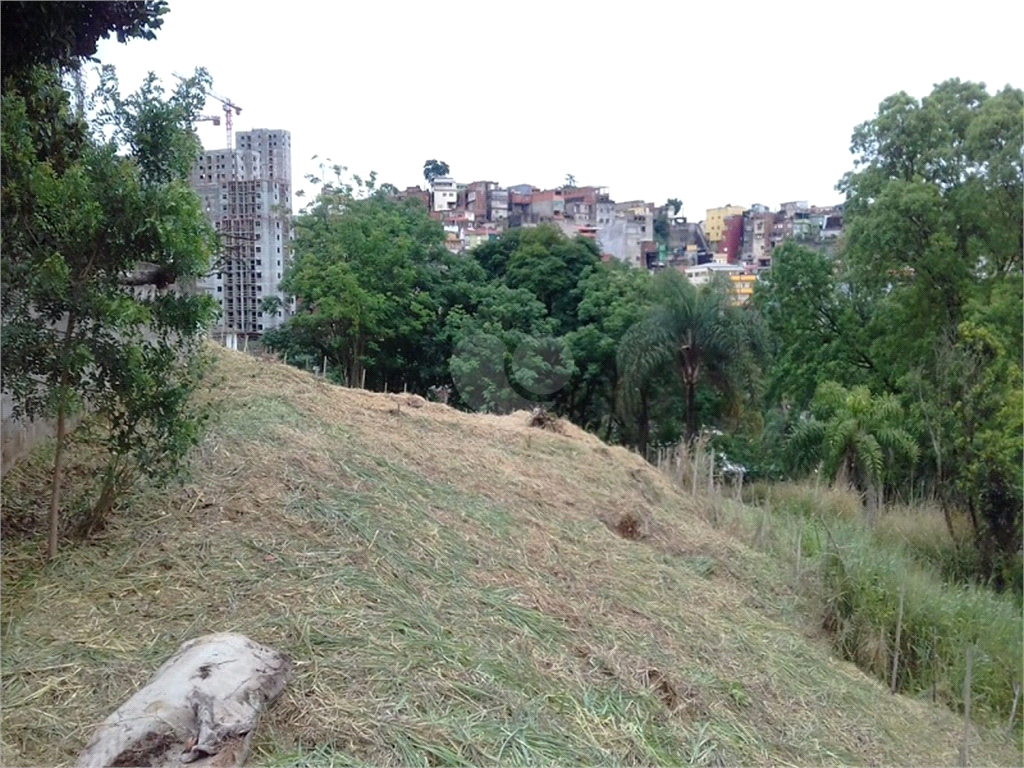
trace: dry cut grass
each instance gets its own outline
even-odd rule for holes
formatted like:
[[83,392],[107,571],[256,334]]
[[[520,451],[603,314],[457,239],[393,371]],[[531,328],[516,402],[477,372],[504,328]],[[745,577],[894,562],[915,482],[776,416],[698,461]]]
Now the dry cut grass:
[[[960,742],[960,722],[946,709],[894,695],[851,665],[831,658],[826,642],[807,637],[783,567],[708,525],[696,500],[637,456],[562,423],[558,431],[528,427],[530,414],[470,415],[418,399],[339,388],[285,366],[218,350],[220,417],[196,453],[188,480],[180,488],[141,490],[125,502],[106,532],[89,544],[67,548],[53,565],[41,566],[38,538],[7,536],[3,542],[0,761],[5,765],[70,764],[98,722],[131,693],[185,639],[212,631],[237,630],[291,655],[297,676],[260,729],[252,762],[265,765],[656,764],[768,765],[953,764]],[[41,510],[41,467],[29,461],[4,480],[5,500],[24,515]],[[1018,765],[1020,757],[1008,740],[980,730],[971,736],[977,762]],[[87,446],[76,447],[75,461],[87,466]]]

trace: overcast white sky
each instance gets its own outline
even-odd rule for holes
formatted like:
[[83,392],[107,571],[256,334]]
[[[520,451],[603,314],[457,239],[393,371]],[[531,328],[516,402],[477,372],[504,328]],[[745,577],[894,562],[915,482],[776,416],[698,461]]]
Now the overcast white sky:
[[[210,69],[214,90],[243,107],[234,129],[279,128],[292,132],[294,187],[315,167],[311,155],[325,156],[364,176],[370,171],[401,188],[423,182],[422,166],[429,157],[448,162],[457,181],[486,180],[551,188],[573,173],[579,185],[607,185],[614,200],[680,198],[690,220],[702,220],[707,206],[807,200],[818,205],[841,201],[833,186],[850,167],[849,138],[855,125],[871,118],[883,98],[902,89],[919,98],[948,77],[985,82],[992,93],[1008,84],[1023,87],[1020,33],[1024,25],[1024,1],[973,0],[969,3],[891,2],[573,3],[531,2],[330,2],[298,0],[268,4],[218,0],[173,0],[155,41],[103,42],[97,56],[118,68],[123,90],[133,90],[150,69],[173,85],[172,70],[190,74],[197,65]],[[199,133],[208,150],[225,146],[224,128],[202,122]],[[210,99],[206,114],[220,114],[220,104]]]

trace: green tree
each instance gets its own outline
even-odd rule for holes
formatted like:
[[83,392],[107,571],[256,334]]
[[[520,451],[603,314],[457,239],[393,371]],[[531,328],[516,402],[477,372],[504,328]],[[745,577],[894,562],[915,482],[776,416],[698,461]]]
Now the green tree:
[[838,188],[846,194],[844,261],[850,268],[850,280],[872,294],[875,305],[866,333],[874,339],[872,356],[876,364],[889,370],[890,385],[950,336],[968,316],[972,305],[985,305],[1012,284],[1019,289],[1024,235],[1022,132],[1024,93],[1009,87],[991,97],[982,85],[950,80],[936,86],[931,95],[919,101],[901,92],[882,101],[877,117],[856,128],[852,144],[857,169],[844,177]]
[[682,201],[677,198],[668,198],[666,205],[667,207],[671,207],[673,216],[677,216],[682,208]]
[[200,71],[167,96],[151,75],[136,94],[121,100],[112,71],[106,69],[99,98],[103,108],[91,125],[73,115],[54,66],[39,65],[25,72],[21,81],[8,80],[2,103],[2,298],[0,302],[3,326],[0,361],[3,390],[12,396],[16,417],[54,416],[57,424],[47,554],[56,556],[68,418],[83,407],[102,418],[108,428],[104,442],[109,458],[91,520],[98,525],[118,495],[140,474],[161,478],[173,473],[198,434],[198,419],[189,402],[197,382],[199,345],[215,308],[210,298],[174,291],[136,292],[134,287],[148,283],[157,289],[177,280],[183,283],[205,272],[216,238],[187,182],[186,173],[200,148],[193,127],[209,77]]
[[922,425],[923,437],[931,449],[930,457],[935,463],[935,489],[952,534],[951,512],[955,509],[965,509],[973,528],[976,543],[990,574],[1003,569],[1021,546],[1021,494],[1024,457],[1024,428],[1021,411],[1024,394],[1020,367],[989,327],[965,321],[957,330],[956,336],[935,351],[935,360],[926,371],[916,370],[901,383],[917,395],[912,412]]
[[653,229],[656,243],[663,248],[667,249],[670,235],[670,223],[666,213],[664,211],[654,218]]
[[857,386],[848,390],[836,382],[826,381],[817,387],[809,416],[798,424],[791,438],[791,447],[797,461],[806,465],[821,462],[822,470],[828,478],[857,489],[873,509],[881,502],[887,477],[886,468],[899,457],[915,461],[918,451],[916,442],[902,427],[903,411],[897,398],[890,394],[874,396],[866,386]]
[[446,319],[444,332],[450,340],[454,351],[450,361],[451,371],[460,404],[473,409],[499,413],[526,407],[557,390],[572,374],[561,344],[543,344],[543,340],[555,341],[555,325],[541,302],[525,288],[511,288],[495,281],[473,288],[467,305],[453,307]]
[[425,161],[423,171],[424,177],[427,183],[431,184],[436,178],[448,176],[450,170],[449,165],[445,162],[434,159]]
[[677,377],[685,392],[686,436],[691,441],[697,434],[697,388],[705,382],[730,398],[736,395],[735,372],[730,363],[740,355],[744,345],[743,328],[738,309],[730,304],[727,287],[715,282],[696,287],[676,270],[666,270],[656,275],[654,281],[654,305],[644,318],[626,333],[620,345],[617,357],[627,399],[643,398],[643,384],[659,370],[669,367]]
[[621,410],[617,401],[619,380],[619,373],[616,363],[616,352],[625,333],[643,317],[650,307],[651,275],[645,270],[633,269],[618,260],[608,263],[598,263],[585,268],[578,282],[581,298],[577,308],[578,326],[566,336],[575,361],[576,372],[562,396],[560,409],[583,428],[603,430],[604,439],[611,440],[616,424],[615,414]]
[[1020,473],[1009,469],[1022,436],[1007,403],[1016,395],[1021,374],[1022,262],[1024,242],[1024,92],[1008,86],[991,96],[983,84],[951,80],[939,84],[921,101],[901,92],[883,100],[875,117],[855,129],[852,142],[856,166],[838,185],[846,195],[844,244],[840,253],[847,286],[866,298],[867,312],[861,339],[875,370],[869,381],[875,389],[897,393],[909,407],[926,455],[919,465],[950,517],[954,511],[969,515],[985,562],[995,562],[988,554],[1015,541],[1013,516],[997,513],[1010,522],[987,525],[985,509],[1012,509],[1011,500],[1022,495]]
[[535,228],[508,230],[497,240],[484,243],[473,250],[473,257],[483,268],[490,279],[500,281],[511,288],[523,288],[529,291],[540,301],[556,324],[556,331],[560,335],[572,330],[578,323],[577,308],[581,297],[579,282],[586,269],[600,263],[600,253],[595,243],[585,238],[568,239],[557,227],[540,226]]
[[327,361],[343,383],[362,387],[365,375],[386,381],[388,376],[400,376],[407,382],[416,382],[413,372],[404,371],[412,362],[408,354],[436,332],[431,330],[438,321],[439,305],[432,292],[453,259],[443,247],[443,231],[415,201],[392,201],[379,191],[361,199],[354,198],[348,186],[327,186],[311,207],[295,220],[294,260],[282,282],[282,291],[298,299],[299,309],[281,328],[263,335],[268,348]]
[[576,177],[572,174],[566,174],[565,181],[565,186],[569,188],[576,188]]
[[875,362],[870,338],[865,329],[871,320],[873,304],[864,296],[865,290],[836,274],[841,267],[824,254],[787,241],[775,249],[772,258],[772,269],[756,283],[752,303],[763,319],[770,338],[772,364],[768,372],[768,398],[771,403],[787,401],[799,410],[807,407],[818,385],[829,380],[850,384],[885,381],[886,375]]

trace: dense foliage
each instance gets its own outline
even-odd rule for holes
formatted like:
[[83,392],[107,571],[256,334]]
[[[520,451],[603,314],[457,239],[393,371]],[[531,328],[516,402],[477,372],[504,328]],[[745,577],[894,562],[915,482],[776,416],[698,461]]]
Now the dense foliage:
[[[19,6],[34,22],[16,62],[4,78],[0,148],[2,167],[2,332],[0,362],[3,392],[11,397],[15,417],[55,416],[57,440],[51,499],[48,556],[56,555],[61,503],[62,462],[68,419],[83,408],[101,418],[107,427],[104,443],[108,458],[88,525],[98,525],[118,496],[138,475],[161,479],[174,472],[198,434],[199,418],[190,399],[200,376],[199,345],[215,308],[210,297],[158,289],[178,279],[183,283],[205,272],[216,237],[187,181],[187,172],[201,147],[192,129],[209,78],[202,70],[168,95],[151,75],[134,95],[122,99],[112,70],[104,69],[95,115],[74,110],[58,65],[93,51],[96,38],[109,29],[121,36],[149,36],[148,28],[159,26],[162,4],[99,3],[27,4],[4,8],[5,63],[8,21],[19,19]],[[77,28],[83,14],[89,23]]]
[[[772,273],[758,287],[755,300],[777,347],[769,374],[769,401],[803,414],[820,388],[850,387],[868,411],[878,411],[876,427],[901,438],[889,449],[871,446],[872,465],[885,467],[880,491],[890,498],[934,497],[942,504],[953,531],[952,515],[968,515],[986,570],[999,584],[1010,578],[1020,583],[1022,480],[1022,252],[1024,248],[1022,145],[1023,92],[1009,87],[991,96],[981,84],[949,80],[919,101],[901,92],[882,101],[877,117],[857,127],[853,135],[854,168],[838,185],[846,193],[844,242],[836,260],[788,243],[775,252]],[[826,432],[800,423],[793,428],[805,457],[812,433],[824,439]],[[825,439],[816,450],[834,457],[837,444]],[[917,448],[901,447],[905,431]],[[836,471],[844,465],[829,459],[825,468]],[[862,487],[871,473],[859,475]]]
[[941,502],[951,522],[957,513],[969,516],[987,573],[1005,581],[1021,543],[1022,251],[1021,91],[1007,88],[992,97],[981,85],[953,80],[919,101],[900,93],[881,102],[878,115],[853,132],[855,167],[838,185],[846,195],[845,236],[838,249],[815,251],[791,241],[780,245],[750,304],[735,307],[727,284],[691,285],[674,269],[655,274],[601,261],[593,240],[567,238],[554,227],[513,229],[459,257],[446,253],[442,229],[419,204],[368,186],[329,185],[297,221],[296,262],[284,284],[300,301],[299,315],[265,338],[270,347],[288,352],[291,360],[327,367],[338,380],[375,388],[450,389],[459,407],[501,412],[540,402],[611,441],[647,448],[711,430],[720,449],[755,477],[784,478],[815,472],[858,489],[870,511],[889,501],[930,495]]

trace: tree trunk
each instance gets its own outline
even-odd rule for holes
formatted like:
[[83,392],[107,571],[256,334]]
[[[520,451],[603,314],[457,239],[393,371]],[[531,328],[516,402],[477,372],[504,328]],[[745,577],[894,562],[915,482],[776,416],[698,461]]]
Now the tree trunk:
[[640,454],[646,458],[647,447],[649,438],[648,403],[647,394],[645,389],[641,389],[640,396],[640,411],[638,419],[638,434],[639,450]]
[[56,445],[51,492],[49,515],[49,530],[47,552],[47,560],[52,560],[56,557],[58,548],[59,516],[60,494],[63,471],[63,460],[65,445],[65,409],[63,405],[58,409],[56,431]]
[[607,420],[604,438],[604,442],[610,442],[612,434],[614,427],[615,420],[613,416],[609,415],[607,418]]
[[685,381],[686,393],[686,421],[687,441],[691,444],[693,443],[697,433],[696,418],[695,393],[696,386],[695,382]]
[[63,462],[66,439],[66,421],[68,406],[66,399],[66,389],[68,385],[68,360],[76,322],[74,314],[69,312],[64,342],[59,400],[58,405],[56,431],[56,444],[48,524],[49,529],[47,551],[47,560],[52,560],[57,556],[58,543],[60,498],[63,475]]
[[159,668],[150,682],[133,695],[101,724],[77,762],[77,768],[105,768],[116,765],[178,766],[184,762],[197,766],[239,766],[244,764],[259,717],[265,708],[278,697],[291,677],[292,665],[283,655],[236,633],[220,633],[197,638],[185,643]]

